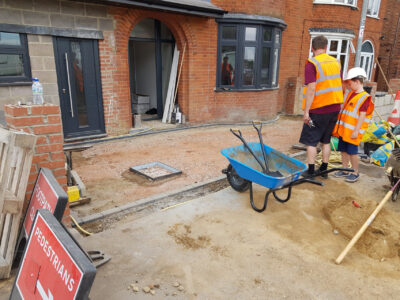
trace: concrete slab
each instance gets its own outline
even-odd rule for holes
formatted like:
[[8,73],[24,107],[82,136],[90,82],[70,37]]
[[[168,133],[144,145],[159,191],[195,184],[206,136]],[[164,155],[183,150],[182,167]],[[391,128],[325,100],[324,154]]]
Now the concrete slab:
[[[380,262],[360,253],[355,248],[341,266],[334,265],[334,260],[348,241],[342,236],[333,234],[331,226],[324,216],[322,209],[327,202],[341,195],[337,191],[343,196],[356,193],[360,197],[378,200],[386,192],[382,187],[386,178],[379,177],[381,169],[375,168],[370,175],[364,175],[355,193],[354,186],[337,179],[325,179],[325,188],[306,184],[294,188],[292,199],[284,205],[270,199],[266,212],[259,214],[252,210],[249,204],[248,193],[238,193],[229,188],[166,210],[157,212],[141,218],[133,215],[115,224],[111,229],[86,238],[82,242],[84,248],[100,249],[114,258],[99,270],[90,297],[96,299],[192,299],[351,299],[396,298],[400,291],[398,284],[400,264],[398,257]],[[255,197],[258,206],[267,189],[255,185]],[[155,295],[145,294],[142,287],[159,284],[161,288],[154,288]],[[136,293],[127,287],[131,284],[138,286],[140,291]],[[181,291],[172,285],[177,281],[185,288]]]

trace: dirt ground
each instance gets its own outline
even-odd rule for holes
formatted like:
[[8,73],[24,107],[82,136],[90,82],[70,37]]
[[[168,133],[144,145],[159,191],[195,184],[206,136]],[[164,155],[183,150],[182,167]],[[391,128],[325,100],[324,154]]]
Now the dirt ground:
[[[228,165],[228,161],[219,153],[221,149],[242,144],[229,130],[230,126],[218,126],[155,134],[97,144],[93,144],[93,148],[77,153],[73,153],[73,166],[87,187],[88,195],[92,199],[90,203],[72,209],[79,216],[85,216],[118,206],[153,195],[182,188],[188,185],[209,180],[221,175],[221,170]],[[301,118],[281,117],[278,121],[264,126],[262,131],[264,143],[284,152],[289,152],[292,144],[297,143],[301,128]],[[182,171],[181,175],[157,181],[151,181],[130,171],[130,167],[149,163],[158,161]],[[240,126],[239,128],[248,142],[253,141],[258,141],[257,133],[252,126]]]

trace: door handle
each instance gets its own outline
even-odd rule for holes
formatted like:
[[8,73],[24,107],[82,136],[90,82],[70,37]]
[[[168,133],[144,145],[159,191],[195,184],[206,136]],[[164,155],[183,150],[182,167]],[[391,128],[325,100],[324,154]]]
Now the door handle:
[[64,94],[66,94],[66,89],[64,87],[62,90],[63,95]]
[[[71,112],[71,117],[74,118],[74,112],[72,99],[71,90],[70,78],[69,67],[68,53],[66,51],[65,56],[66,65],[67,77],[68,84],[69,96]],[[63,91],[64,93],[64,88]]]

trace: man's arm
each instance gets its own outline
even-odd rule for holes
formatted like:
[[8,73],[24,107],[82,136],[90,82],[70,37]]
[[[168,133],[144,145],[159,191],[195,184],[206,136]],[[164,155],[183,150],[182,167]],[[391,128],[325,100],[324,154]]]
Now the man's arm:
[[364,121],[366,116],[366,112],[360,112],[360,115],[358,119],[357,123],[353,132],[352,131],[351,139],[356,139],[358,136],[359,130],[361,126]]
[[309,120],[310,120],[309,113],[310,108],[314,98],[316,86],[316,82],[312,82],[308,84],[307,83],[307,88],[305,96],[306,101],[304,111],[304,123],[308,124]]

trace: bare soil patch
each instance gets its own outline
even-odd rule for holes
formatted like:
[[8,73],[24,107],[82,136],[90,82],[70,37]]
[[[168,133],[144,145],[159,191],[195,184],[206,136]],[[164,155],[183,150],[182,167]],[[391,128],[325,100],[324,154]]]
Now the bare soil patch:
[[[95,144],[91,148],[79,153],[73,153],[73,161],[74,167],[87,187],[87,194],[92,199],[90,203],[72,209],[79,217],[85,216],[154,195],[182,188],[188,185],[209,180],[221,175],[221,170],[227,167],[228,161],[220,153],[221,149],[242,144],[229,130],[229,126],[212,127],[193,129],[134,137],[123,140],[118,140]],[[263,126],[263,135],[264,143],[282,152],[290,152],[291,145],[297,142],[301,128],[301,119],[282,117],[276,122]],[[129,171],[130,167],[148,163],[158,161],[182,171],[181,175],[154,181],[148,180]],[[253,126],[239,126],[247,142],[258,142],[258,136]]]
[[205,235],[193,236],[192,232],[191,227],[190,225],[178,224],[176,224],[172,226],[168,232],[168,235],[172,236],[177,244],[182,244],[185,248],[190,249],[196,249],[203,248],[207,247],[210,243],[210,239],[209,237]]
[[[400,244],[400,214],[383,208],[355,246],[358,250],[372,258],[380,260],[388,258],[393,258],[399,256]],[[376,201],[367,200],[352,196],[348,196],[330,201],[324,208],[324,213],[332,226],[350,240],[354,236],[364,222],[366,221],[377,205]],[[362,207],[358,208],[353,205],[353,200]]]

